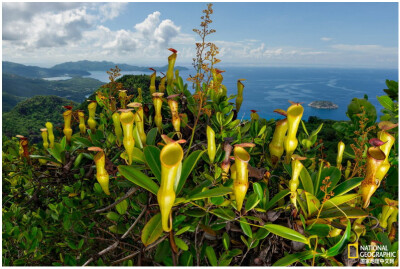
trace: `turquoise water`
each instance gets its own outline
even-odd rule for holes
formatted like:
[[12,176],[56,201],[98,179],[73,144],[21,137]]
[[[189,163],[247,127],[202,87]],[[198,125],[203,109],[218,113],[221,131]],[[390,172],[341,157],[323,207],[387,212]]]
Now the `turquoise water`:
[[[242,83],[245,85],[244,92],[244,100],[239,114],[239,118],[249,118],[251,109],[258,110],[261,117],[268,118],[278,118],[282,117],[272,111],[277,108],[286,109],[290,106],[288,100],[296,102],[304,102],[304,112],[303,119],[307,120],[309,116],[316,116],[324,119],[343,120],[347,120],[346,113],[347,107],[353,97],[362,98],[366,93],[369,97],[369,101],[377,107],[378,113],[382,108],[375,96],[384,95],[383,89],[386,88],[385,79],[398,80],[398,69],[354,69],[332,68],[309,68],[245,67],[228,67],[219,69],[225,70],[223,84],[228,88],[228,95],[237,93],[236,81],[240,78],[247,79]],[[310,102],[318,100],[331,101],[338,105],[339,109],[329,110],[312,108],[307,106]],[[108,82],[108,76],[105,72],[97,71],[90,72],[90,77],[98,79],[104,82]],[[193,69],[186,71],[181,71],[180,74],[184,80],[194,73]],[[149,74],[152,72],[121,72],[122,75],[129,74]]]
[[44,80],[51,81],[66,80],[70,79],[73,77],[64,76],[62,77],[55,77],[43,78]]

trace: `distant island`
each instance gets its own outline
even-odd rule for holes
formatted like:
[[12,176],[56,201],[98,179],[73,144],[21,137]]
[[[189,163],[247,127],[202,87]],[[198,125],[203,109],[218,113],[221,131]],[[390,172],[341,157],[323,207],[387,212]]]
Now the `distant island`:
[[48,68],[44,68],[36,66],[30,66],[6,61],[2,61],[2,73],[11,74],[33,79],[39,78],[56,77],[64,77],[87,76],[91,74],[85,70],[68,69],[68,70],[60,68],[58,69]]
[[[80,61],[72,62],[67,62],[55,65],[50,69],[59,70],[68,70],[93,71],[107,71],[111,68],[115,68],[116,65],[123,71],[147,71],[152,72],[148,69],[151,67],[158,71],[166,71],[168,66],[168,65],[163,66],[159,67],[149,66],[147,67],[131,65],[123,63],[117,63],[106,61],[93,61],[84,60]],[[188,70],[188,68],[181,66],[175,66],[175,69],[182,70]]]
[[[49,68],[27,65],[6,61],[2,61],[2,95],[3,99],[2,106],[2,112],[8,112],[20,102],[37,95],[53,95],[69,99],[76,102],[82,102],[91,94],[105,83],[95,78],[86,77],[91,75],[90,71],[96,71],[105,72],[117,66],[123,71],[136,71],[149,73],[144,77],[148,77],[153,71],[149,70],[149,67],[143,67],[104,61],[90,61],[84,60],[82,61],[61,63]],[[167,69],[167,65],[160,67],[152,66],[157,72],[157,76],[162,76],[161,72],[165,73]],[[182,70],[188,70],[188,68],[176,65],[175,69]]]
[[[144,71],[152,72],[148,69],[151,67],[160,72],[166,72],[168,65],[159,67],[149,66],[150,67],[137,66],[121,63],[117,63],[106,61],[94,61],[82,60],[84,61],[68,62],[58,64],[50,68],[44,68],[36,66],[30,66],[7,61],[2,61],[2,72],[4,73],[22,76],[28,78],[39,78],[62,77],[76,77],[89,76],[91,71],[103,71],[105,72],[117,66],[123,71],[137,71],[146,72]],[[181,70],[188,70],[188,68],[181,66],[176,66],[175,69]]]
[[338,105],[333,103],[334,102],[328,101],[314,101],[310,103],[309,102],[308,106],[319,109],[337,109],[338,107]]

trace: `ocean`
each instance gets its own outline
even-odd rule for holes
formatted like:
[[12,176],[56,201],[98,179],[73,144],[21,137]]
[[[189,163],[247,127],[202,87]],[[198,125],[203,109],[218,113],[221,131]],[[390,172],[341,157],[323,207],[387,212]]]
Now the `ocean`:
[[[283,118],[279,114],[273,113],[274,109],[287,109],[290,105],[289,100],[296,102],[303,102],[304,109],[303,120],[307,120],[311,116],[316,116],[323,119],[342,120],[348,120],[346,115],[347,107],[353,98],[363,98],[364,94],[368,94],[368,99],[377,109],[379,116],[382,108],[375,96],[386,95],[382,90],[386,88],[385,79],[398,81],[398,69],[356,69],[334,68],[303,68],[271,67],[218,67],[225,70],[223,84],[228,88],[228,95],[237,93],[237,79],[247,79],[242,82],[245,86],[243,103],[238,118],[250,119],[250,110],[257,110],[260,116],[267,119],[274,118]],[[338,109],[317,109],[307,106],[313,101],[330,101],[338,105]],[[90,71],[90,76],[103,82],[108,82],[108,75],[101,71]],[[185,71],[181,71],[180,75],[184,80],[195,73],[192,68]],[[151,74],[151,72],[121,72],[122,75],[129,74]]]

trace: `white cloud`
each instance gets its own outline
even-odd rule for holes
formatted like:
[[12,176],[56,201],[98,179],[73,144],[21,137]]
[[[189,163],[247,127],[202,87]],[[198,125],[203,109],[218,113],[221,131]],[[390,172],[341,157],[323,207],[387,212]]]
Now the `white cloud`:
[[139,41],[131,31],[124,30],[112,31],[108,28],[103,26],[99,26],[93,31],[88,31],[85,35],[85,39],[87,39],[88,45],[91,45],[91,49],[96,51],[100,50],[104,50],[108,54],[112,54],[118,52],[126,53],[134,51],[137,47]]
[[167,46],[170,40],[178,35],[180,31],[180,27],[177,27],[171,20],[167,19],[168,20],[163,20],[155,30],[154,32],[154,36],[160,46],[165,47]]
[[3,57],[8,60],[23,62],[27,57],[31,60],[38,59],[45,61],[64,61],[67,56],[69,60],[80,60],[84,59],[97,60],[106,60],[129,62],[148,60],[152,61],[166,58],[169,53],[166,49],[171,46],[178,49],[180,57],[184,56],[188,57],[191,50],[184,50],[182,46],[194,43],[194,34],[182,34],[179,27],[170,19],[161,20],[161,13],[156,11],[148,15],[145,20],[131,27],[121,28],[114,31],[103,25],[104,21],[116,18],[126,7],[126,3],[4,3],[3,10]]
[[14,42],[15,45],[23,49],[33,49],[37,47],[44,47],[63,46],[70,42],[75,42],[81,39],[82,35],[82,31],[90,27],[94,18],[88,13],[85,6],[69,5],[62,3],[52,3],[48,8],[40,3],[36,5],[33,3],[8,3],[3,8],[3,35],[3,40]]
[[156,11],[151,14],[148,15],[146,19],[142,22],[135,25],[134,28],[140,33],[141,33],[144,38],[149,40],[153,40],[154,38],[154,32],[159,23],[160,19],[159,18],[161,14],[159,11]]
[[260,57],[262,56],[265,49],[265,44],[263,43],[258,47],[250,50],[249,54],[252,55],[254,55],[256,57]]
[[277,56],[282,55],[283,50],[282,48],[278,48],[276,49],[268,49],[263,52],[263,55],[269,57]]
[[123,11],[125,9],[128,3],[109,2],[111,3],[102,4],[99,8],[99,16],[101,21],[104,22],[104,21],[113,19],[119,16],[122,10]]
[[379,45],[374,44],[368,45],[362,45],[358,44],[354,45],[346,44],[336,44],[331,46],[334,49],[342,51],[354,52],[365,53],[389,54],[397,54],[397,48],[393,47],[386,47]]
[[180,32],[180,27],[176,26],[171,20],[167,19],[160,22],[160,18],[161,14],[159,11],[156,11],[148,15],[146,19],[142,22],[135,25],[134,28],[141,34],[143,38],[149,41],[151,46],[157,46],[161,48],[165,48],[169,44],[170,40],[178,36]]
[[327,41],[325,42],[329,41],[332,41],[333,39],[334,38],[326,37],[322,37],[320,39],[323,41]]

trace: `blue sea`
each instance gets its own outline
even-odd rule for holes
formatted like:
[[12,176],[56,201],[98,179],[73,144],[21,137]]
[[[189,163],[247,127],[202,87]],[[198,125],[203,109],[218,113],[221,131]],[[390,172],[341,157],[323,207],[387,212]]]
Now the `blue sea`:
[[[304,112],[303,119],[308,120],[309,116],[316,116],[323,119],[342,120],[348,120],[346,113],[347,107],[353,98],[363,98],[364,94],[368,95],[369,101],[376,106],[379,114],[382,108],[375,96],[386,95],[382,90],[386,88],[385,79],[398,80],[398,69],[355,69],[333,68],[298,68],[276,67],[228,67],[219,69],[225,70],[223,84],[228,88],[228,94],[237,94],[237,79],[247,79],[242,82],[245,86],[243,103],[238,117],[246,119],[250,117],[250,110],[257,110],[260,116],[267,119],[274,118],[282,118],[279,114],[273,113],[274,109],[287,109],[290,105],[289,100],[296,102],[304,102]],[[317,100],[326,101],[331,101],[339,106],[338,109],[327,110],[311,108],[308,104]],[[93,71],[90,76],[104,82],[108,82],[107,72]],[[195,73],[193,69],[179,72],[184,80]],[[151,74],[151,72],[120,72],[123,74]]]

